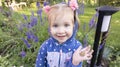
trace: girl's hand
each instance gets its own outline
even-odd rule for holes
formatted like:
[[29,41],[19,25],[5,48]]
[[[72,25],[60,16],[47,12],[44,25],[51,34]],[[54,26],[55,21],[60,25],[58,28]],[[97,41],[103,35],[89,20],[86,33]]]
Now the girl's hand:
[[91,50],[91,46],[88,46],[82,49],[81,45],[74,53],[73,56],[72,63],[75,65],[77,65],[81,62],[85,60],[90,60],[92,57],[93,50]]

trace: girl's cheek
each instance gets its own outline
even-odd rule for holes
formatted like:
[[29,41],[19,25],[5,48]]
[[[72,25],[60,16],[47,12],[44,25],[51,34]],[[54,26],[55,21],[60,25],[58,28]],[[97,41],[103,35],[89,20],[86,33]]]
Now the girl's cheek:
[[56,32],[56,29],[52,28],[51,29],[51,33],[55,34],[54,33]]

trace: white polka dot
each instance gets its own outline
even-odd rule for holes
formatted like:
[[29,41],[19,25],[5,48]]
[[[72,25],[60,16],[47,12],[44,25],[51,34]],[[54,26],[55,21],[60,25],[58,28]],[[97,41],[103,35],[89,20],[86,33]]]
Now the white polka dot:
[[52,47],[52,44],[50,44],[50,47]]
[[70,51],[72,49],[67,49]]
[[48,42],[45,43],[48,44]]
[[58,45],[60,44],[56,43],[54,44]]
[[77,45],[79,43],[77,40]]
[[45,61],[44,61],[45,63],[47,62]]
[[45,50],[45,48],[42,48],[42,50]]
[[40,54],[39,52],[38,54]]
[[72,41],[72,40],[71,39],[71,41]]
[[40,60],[42,60],[41,57]]
[[56,49],[53,50],[56,51]]
[[37,60],[38,62],[38,57]]
[[77,49],[72,49],[75,51]]
[[41,66],[43,64],[38,64]]
[[40,53],[43,54],[43,52]]

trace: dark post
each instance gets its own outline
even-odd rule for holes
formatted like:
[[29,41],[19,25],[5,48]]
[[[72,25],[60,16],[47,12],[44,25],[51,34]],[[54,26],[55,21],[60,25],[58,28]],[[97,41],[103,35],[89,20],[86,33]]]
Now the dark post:
[[[99,47],[99,40],[100,40],[101,32],[106,32],[105,30],[108,30],[106,29],[104,30],[104,28],[102,28],[103,26],[105,27],[104,25],[101,25],[105,23],[105,19],[104,18],[105,18],[105,16],[110,16],[119,10],[118,8],[110,7],[110,6],[103,6],[96,9],[98,11],[99,14],[99,16],[98,16],[97,28],[96,28],[95,39],[94,39],[93,50],[95,51],[93,52],[93,56],[91,60],[91,64],[90,64],[90,67],[95,67],[96,65],[97,54],[99,54],[99,57],[102,57],[103,49],[104,49],[104,47],[101,48],[100,52],[98,52],[98,47]],[[97,64],[100,65],[101,62],[100,61],[101,61],[101,58],[98,59],[98,61],[97,61],[98,63]],[[104,40],[102,40],[103,42],[100,43],[103,44],[103,46],[105,45],[105,39]],[[106,33],[103,33],[103,39],[105,34],[106,35]],[[106,22],[110,22],[110,20],[106,21]],[[107,26],[109,26],[109,23],[108,24]],[[103,29],[103,31],[100,30]],[[111,19],[110,17],[108,18]],[[104,20],[103,19],[104,19]],[[104,22],[103,21],[104,21]],[[100,54],[99,53],[100,53]]]
[[105,45],[108,32],[107,30],[107,32],[103,32],[102,35],[102,37],[100,45],[99,52],[96,65],[99,66],[101,66],[101,62],[104,49]]

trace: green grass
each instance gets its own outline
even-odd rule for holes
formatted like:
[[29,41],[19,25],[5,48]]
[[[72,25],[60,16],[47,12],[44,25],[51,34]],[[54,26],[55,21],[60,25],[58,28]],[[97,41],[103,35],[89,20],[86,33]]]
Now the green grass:
[[115,13],[113,16],[112,16],[110,29],[108,38],[108,42],[106,42],[110,45],[112,45],[116,48],[119,48],[119,51],[120,49],[119,47],[120,47],[120,42],[119,44],[120,38],[119,34],[120,36],[120,27],[119,29],[120,25],[120,18],[119,20],[120,16],[120,12]]

